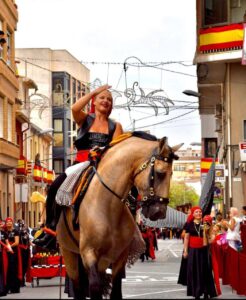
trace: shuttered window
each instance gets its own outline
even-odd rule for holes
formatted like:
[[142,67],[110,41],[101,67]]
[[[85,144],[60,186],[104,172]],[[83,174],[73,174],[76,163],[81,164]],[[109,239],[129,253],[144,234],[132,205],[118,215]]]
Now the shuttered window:
[[8,134],[8,141],[12,141],[12,115],[13,107],[12,105],[8,103],[8,130],[7,128],[8,132],[7,130]]

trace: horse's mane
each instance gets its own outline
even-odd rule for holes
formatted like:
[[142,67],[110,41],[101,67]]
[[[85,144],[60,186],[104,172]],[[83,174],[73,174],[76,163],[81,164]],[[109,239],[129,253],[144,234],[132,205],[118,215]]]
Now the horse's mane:
[[111,141],[110,146],[115,146],[113,145],[117,144],[122,141],[130,137],[136,137],[141,138],[147,140],[153,141],[157,141],[157,138],[153,135],[150,134],[143,131],[135,131],[131,132],[127,132],[122,134],[115,139]]

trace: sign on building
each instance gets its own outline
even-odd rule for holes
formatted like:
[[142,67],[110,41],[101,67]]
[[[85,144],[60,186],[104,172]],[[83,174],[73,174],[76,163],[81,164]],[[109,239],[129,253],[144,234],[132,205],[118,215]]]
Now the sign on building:
[[222,164],[216,164],[215,169],[215,182],[225,182],[225,166]]
[[246,162],[246,142],[240,142],[239,145],[240,154],[241,162]]

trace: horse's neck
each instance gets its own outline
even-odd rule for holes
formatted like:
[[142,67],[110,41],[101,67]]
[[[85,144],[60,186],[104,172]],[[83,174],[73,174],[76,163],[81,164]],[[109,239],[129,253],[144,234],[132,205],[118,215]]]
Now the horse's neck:
[[105,155],[105,156],[99,165],[99,171],[102,175],[107,177],[107,182],[110,182],[110,187],[118,189],[120,184],[120,192],[125,194],[128,192],[132,185],[131,179],[134,173],[140,166],[143,162],[150,158],[154,148],[156,147],[156,143],[140,139],[134,138],[130,139],[122,142],[117,145],[113,146]]

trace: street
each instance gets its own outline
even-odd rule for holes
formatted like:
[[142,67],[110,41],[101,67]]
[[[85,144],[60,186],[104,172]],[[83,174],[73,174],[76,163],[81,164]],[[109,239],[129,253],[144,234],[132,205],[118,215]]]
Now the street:
[[[132,267],[127,269],[127,276],[123,283],[123,299],[192,299],[192,297],[186,297],[186,288],[177,284],[179,269],[182,251],[182,241],[174,239],[172,240],[162,240],[158,239],[158,245],[159,249],[156,253],[156,260],[150,260],[142,262],[140,260]],[[61,295],[59,287],[60,278],[56,277],[51,279],[40,279],[38,287],[35,279],[33,288],[29,282],[27,286],[22,288],[20,294],[11,294],[1,299],[60,299],[70,299],[64,292],[64,277],[62,280]],[[222,295],[217,299],[245,299],[245,296],[240,296],[233,292],[230,286],[222,286]]]

